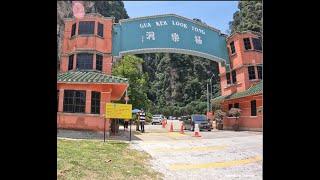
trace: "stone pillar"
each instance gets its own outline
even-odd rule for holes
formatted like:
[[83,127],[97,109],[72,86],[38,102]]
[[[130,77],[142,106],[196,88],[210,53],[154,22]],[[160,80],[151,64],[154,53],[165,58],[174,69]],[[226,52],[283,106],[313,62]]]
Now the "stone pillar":
[[59,100],[58,104],[59,102],[58,107],[58,112],[63,112],[63,107],[64,93],[64,89],[59,89]]
[[105,55],[104,57],[103,55],[103,72],[107,74],[107,75],[111,75],[112,71],[111,68],[112,70],[112,56]]
[[96,70],[96,53],[93,53],[93,70]]
[[[107,92],[101,92],[100,107],[100,114],[105,116],[105,111],[106,103],[111,102],[111,91]],[[109,132],[110,132],[110,127],[111,121],[110,119],[106,119],[106,131]]]
[[74,53],[73,66],[73,70],[77,69],[76,68],[76,61],[77,55],[78,54]]
[[90,114],[91,112],[91,90],[87,90],[86,93],[86,101],[85,112],[86,114]]

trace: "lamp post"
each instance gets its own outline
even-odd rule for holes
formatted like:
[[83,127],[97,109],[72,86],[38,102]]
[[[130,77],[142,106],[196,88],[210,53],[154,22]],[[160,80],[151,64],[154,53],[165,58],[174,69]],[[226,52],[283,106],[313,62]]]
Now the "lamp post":
[[[212,86],[212,78],[216,76],[214,74],[211,76],[211,78],[210,78],[211,91],[210,91],[211,93],[210,93],[210,101],[212,99],[213,93],[212,90],[213,90],[213,86]],[[212,110],[212,106],[211,105],[209,106],[210,107],[210,112]],[[209,101],[209,102],[211,102]],[[211,104],[211,103],[210,103]]]
[[208,113],[210,109],[209,105],[210,107],[209,102],[209,86],[207,81],[207,111]]

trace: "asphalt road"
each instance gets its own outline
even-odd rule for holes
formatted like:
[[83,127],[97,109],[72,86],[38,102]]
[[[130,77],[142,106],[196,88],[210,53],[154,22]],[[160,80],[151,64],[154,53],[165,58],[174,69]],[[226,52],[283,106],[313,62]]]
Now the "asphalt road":
[[147,133],[135,133],[136,139],[131,142],[131,148],[149,153],[152,157],[151,163],[154,169],[164,174],[165,179],[232,179],[262,179],[262,132],[257,132],[241,131],[237,132],[231,131],[222,131],[214,130],[210,132],[200,131],[201,137],[193,137],[194,132],[186,131],[180,135],[179,128],[175,128],[175,132],[168,132],[169,128],[162,128],[161,125],[146,125],[145,129]]

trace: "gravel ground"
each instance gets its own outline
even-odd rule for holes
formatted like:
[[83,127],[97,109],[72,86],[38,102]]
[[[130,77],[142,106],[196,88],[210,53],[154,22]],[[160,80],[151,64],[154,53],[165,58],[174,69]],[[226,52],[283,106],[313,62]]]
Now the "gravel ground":
[[203,137],[192,137],[193,133],[191,132],[185,132],[184,136],[176,132],[167,133],[167,129],[161,128],[161,126],[150,126],[152,125],[146,127],[146,133],[138,135],[136,136],[141,140],[135,140],[131,142],[131,148],[149,153],[153,158],[151,163],[154,169],[164,174],[165,179],[244,179],[249,180],[254,179],[262,179],[262,132],[255,132],[239,131],[241,132],[227,131],[199,132]]

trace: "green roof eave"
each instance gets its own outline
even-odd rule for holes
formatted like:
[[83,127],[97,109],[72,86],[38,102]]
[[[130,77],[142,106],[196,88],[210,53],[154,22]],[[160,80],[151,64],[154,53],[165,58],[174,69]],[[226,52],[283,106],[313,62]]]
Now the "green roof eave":
[[128,79],[115,76],[108,75],[100,72],[98,71],[67,71],[69,72],[59,73],[57,75],[57,82],[60,83],[77,83],[86,84],[90,83],[101,84],[114,84],[123,83],[128,84]]
[[211,100],[211,103],[215,103],[221,101],[227,100],[236,99],[248,96],[260,94],[263,92],[263,86],[262,88],[263,83],[262,79],[260,82],[254,85],[245,91],[241,92],[239,92],[232,94],[224,96],[220,96],[215,98]]

